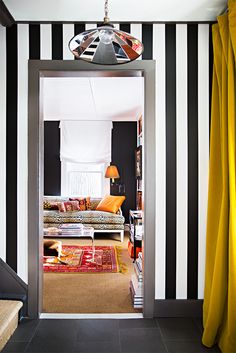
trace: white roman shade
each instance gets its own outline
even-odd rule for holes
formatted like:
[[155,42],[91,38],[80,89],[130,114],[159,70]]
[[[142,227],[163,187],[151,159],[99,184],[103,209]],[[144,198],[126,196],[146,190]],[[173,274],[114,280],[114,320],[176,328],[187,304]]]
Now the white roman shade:
[[81,163],[109,163],[111,160],[111,139],[112,121],[62,121],[60,124],[60,132],[61,138],[60,157],[62,162]]

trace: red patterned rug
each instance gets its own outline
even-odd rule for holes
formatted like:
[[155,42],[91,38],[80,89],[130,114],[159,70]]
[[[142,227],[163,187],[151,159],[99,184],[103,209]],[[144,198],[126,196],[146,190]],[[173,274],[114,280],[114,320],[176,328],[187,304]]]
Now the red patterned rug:
[[59,259],[55,257],[48,256],[44,256],[44,261],[43,265],[44,269],[44,272],[65,273],[74,273],[72,272],[81,273],[111,273],[119,271],[117,251],[114,246],[95,246],[94,258],[93,256],[92,247],[90,246],[78,246],[62,245],[62,251],[63,255]]

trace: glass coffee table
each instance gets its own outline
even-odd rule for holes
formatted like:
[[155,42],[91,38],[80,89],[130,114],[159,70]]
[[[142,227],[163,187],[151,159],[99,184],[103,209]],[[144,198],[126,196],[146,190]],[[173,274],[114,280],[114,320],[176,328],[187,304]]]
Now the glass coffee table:
[[95,254],[94,239],[94,228],[90,226],[86,226],[82,224],[59,224],[55,227],[48,227],[44,228],[44,238],[52,237],[63,238],[67,237],[76,238],[84,238],[88,237],[91,238],[92,244],[92,259],[86,261],[95,262],[94,258]]

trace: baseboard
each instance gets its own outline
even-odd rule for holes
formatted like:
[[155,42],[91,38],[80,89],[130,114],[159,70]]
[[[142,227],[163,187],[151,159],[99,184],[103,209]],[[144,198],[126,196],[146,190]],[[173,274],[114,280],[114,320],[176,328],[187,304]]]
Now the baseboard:
[[90,314],[92,313],[86,314],[79,314],[53,313],[41,313],[40,315],[40,319],[142,319],[144,314],[140,313],[130,313],[124,314],[126,313],[122,313],[114,314],[116,313],[111,314],[107,313],[108,314]]
[[180,299],[174,300],[166,299],[168,300],[155,300],[154,305],[154,317],[190,317],[201,318],[202,316],[202,312],[203,300],[184,300]]

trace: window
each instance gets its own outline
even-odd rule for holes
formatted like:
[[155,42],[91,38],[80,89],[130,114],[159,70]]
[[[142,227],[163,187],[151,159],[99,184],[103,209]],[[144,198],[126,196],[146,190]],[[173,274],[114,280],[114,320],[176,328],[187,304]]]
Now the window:
[[105,179],[104,176],[107,164],[103,163],[95,164],[97,163],[80,163],[62,162],[61,188],[62,195],[79,196],[103,197],[107,193],[109,193],[109,180]]

